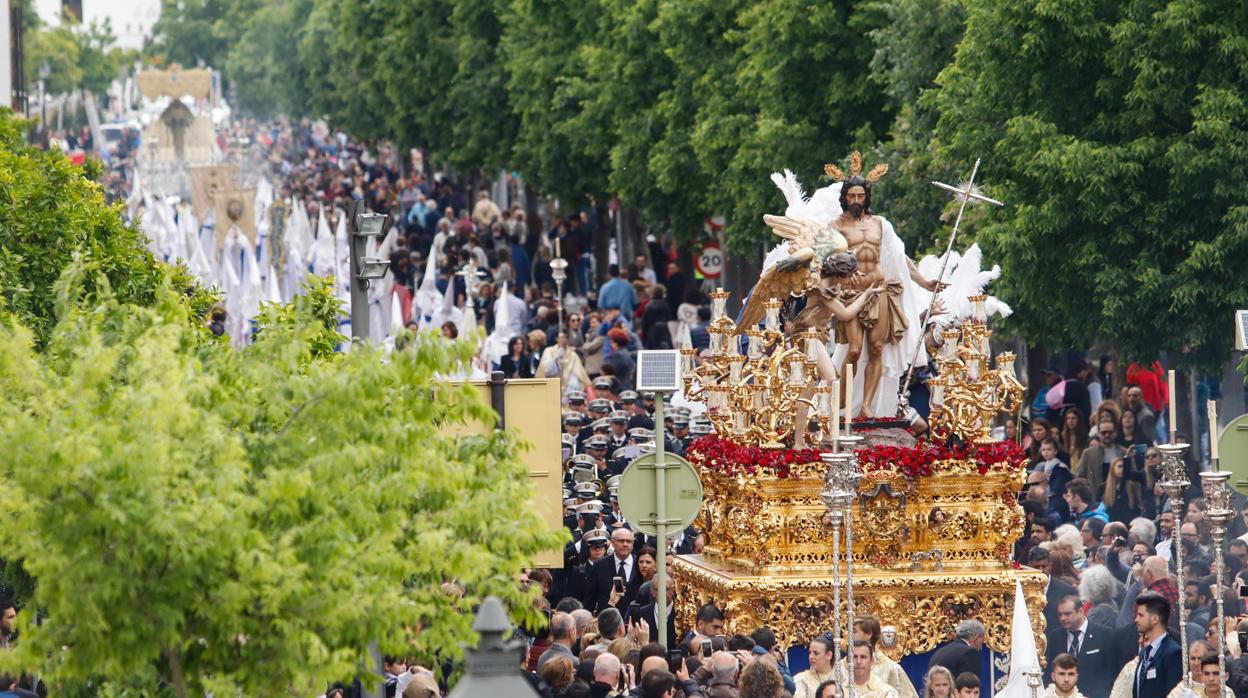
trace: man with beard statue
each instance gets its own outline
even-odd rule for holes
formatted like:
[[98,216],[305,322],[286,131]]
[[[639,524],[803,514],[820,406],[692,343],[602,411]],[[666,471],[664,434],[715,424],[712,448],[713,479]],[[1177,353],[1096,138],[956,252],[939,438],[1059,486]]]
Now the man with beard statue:
[[[820,242],[828,228],[842,237],[859,265],[856,273],[843,284],[838,296],[844,305],[859,307],[853,319],[835,321],[835,357],[838,375],[846,364],[853,364],[860,388],[853,393],[863,399],[852,415],[893,417],[897,408],[898,384],[916,353],[920,364],[927,362],[920,345],[922,335],[921,314],[927,309],[919,289],[937,292],[945,285],[925,278],[906,255],[904,245],[889,221],[871,211],[871,186],[887,172],[888,166],[880,163],[863,176],[862,156],[853,152],[848,175],[835,165],[825,165],[825,172],[837,182],[807,197],[791,171],[771,176],[788,201],[784,217],[765,217],[775,233],[792,242],[778,246],[764,264],[765,272],[754,293],[782,297],[776,283],[779,273],[771,273],[770,267],[797,266],[793,263],[811,259],[822,263]],[[859,306],[853,300],[868,293],[873,295]],[[794,248],[810,247],[814,252]]]
[[875,416],[877,394],[887,363],[892,371],[904,371],[908,355],[899,362],[885,357],[885,351],[904,348],[910,328],[919,324],[909,319],[903,304],[906,276],[917,285],[931,292],[938,291],[938,282],[924,278],[910,259],[904,256],[904,249],[884,250],[885,245],[893,246],[893,240],[885,241],[886,235],[897,238],[887,220],[871,213],[871,179],[852,174],[842,181],[840,200],[843,211],[831,224],[845,236],[850,250],[858,259],[858,273],[848,281],[849,290],[842,292],[842,302],[849,304],[862,293],[882,284],[884,291],[866,302],[855,321],[837,321],[836,326],[836,342],[849,346],[844,362],[858,366],[865,346],[867,357],[863,377],[862,406],[858,414],[865,417]]

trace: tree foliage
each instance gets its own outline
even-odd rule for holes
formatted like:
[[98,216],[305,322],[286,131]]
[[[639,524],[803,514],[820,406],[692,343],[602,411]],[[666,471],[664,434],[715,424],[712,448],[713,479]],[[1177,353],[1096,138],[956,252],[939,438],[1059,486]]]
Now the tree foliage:
[[152,29],[152,40],[146,48],[147,55],[161,65],[177,64],[190,68],[202,65],[214,68],[223,67],[232,48],[243,35],[247,24],[263,4],[262,0],[162,0],[160,14]]
[[576,86],[586,78],[586,70],[579,49],[583,42],[593,41],[600,4],[597,0],[513,0],[505,16],[506,31],[502,41],[504,60],[509,74],[508,91],[511,106],[519,121],[515,144],[511,147],[513,161],[537,189],[561,196],[565,205],[574,208],[585,206],[589,195],[601,197],[605,194],[608,165],[607,153],[594,146],[602,144],[593,129],[584,129],[578,119],[585,108],[586,94]]
[[1128,357],[1151,358],[1163,349],[1191,364],[1208,366],[1222,360],[1230,346],[1231,312],[1248,301],[1239,266],[1248,256],[1248,198],[1238,183],[1248,164],[1248,134],[1242,116],[1247,98],[1244,67],[1248,59],[1248,19],[1228,1],[1198,0],[1176,3],[1135,0],[1060,4],[967,2],[968,23],[954,61],[940,76],[938,139],[946,156],[965,161],[977,156],[985,157],[985,175],[1010,206],[979,231],[988,258],[1003,262],[1003,290],[1017,306],[1016,321],[1026,336],[1043,338],[1055,345],[1082,345],[1094,337],[1114,337]]
[[267,117],[279,114],[299,114],[307,112],[308,97],[315,84],[303,59],[305,48],[296,39],[308,23],[313,7],[313,0],[290,0],[285,2],[265,3],[250,16],[238,40],[229,49],[222,66],[238,87],[238,108],[261,117]]
[[67,306],[48,352],[37,353],[29,329],[10,323],[0,330],[0,453],[0,478],[7,496],[0,503],[0,549],[19,557],[38,583],[29,602],[44,615],[37,626],[23,613],[17,650],[0,657],[0,670],[22,667],[73,685],[86,676],[149,696],[166,689],[176,695],[311,695],[330,681],[352,677],[368,660],[368,643],[439,666],[471,638],[472,609],[488,593],[504,598],[518,615],[532,622],[536,613],[514,578],[533,556],[560,543],[526,504],[532,490],[511,433],[452,437],[453,425],[490,420],[491,411],[473,389],[436,378],[455,362],[468,360],[473,347],[425,337],[382,361],[378,350],[364,348],[317,361],[333,288],[315,286],[291,312],[269,313],[255,343],[240,353],[221,345],[200,345],[187,324],[185,307],[166,285],[154,307],[140,308],[103,293],[94,307]]
[[[934,103],[937,91],[936,78],[942,68],[951,61],[965,25],[965,11],[962,0],[888,0],[878,3],[876,10],[888,18],[870,34],[876,48],[870,64],[872,81],[882,89],[895,115],[887,134],[873,154],[879,161],[891,163],[890,173],[880,189],[880,203],[910,251],[919,252],[938,240],[946,241],[955,209],[946,193],[927,184],[934,180],[954,183],[967,175],[971,163],[946,159],[939,151],[932,135],[939,113]],[[975,226],[967,225],[967,239],[974,236]]]
[[158,263],[144,247],[141,231],[123,223],[119,205],[106,206],[101,188],[88,178],[88,172],[75,165],[57,150],[43,151],[23,143],[20,123],[6,112],[0,115],[0,231],[0,313],[16,318],[30,330],[37,345],[42,346],[49,340],[56,317],[57,298],[52,288],[75,258],[85,272],[81,288],[75,289],[82,304],[96,303],[102,287],[98,281],[106,279],[109,292],[122,302],[144,304],[155,303],[157,289],[166,281],[185,296],[193,312],[202,317],[216,300],[214,295],[197,286],[185,270]]
[[[982,157],[981,179],[1009,208],[972,211],[963,245],[978,236],[990,262],[1002,262],[1007,272],[995,291],[1019,307],[1013,326],[1030,340],[1069,346],[1106,338],[1134,357],[1153,357],[1160,347],[1204,365],[1226,355],[1229,309],[1245,300],[1235,281],[1234,263],[1244,253],[1242,198],[1236,183],[1245,158],[1242,120],[1235,113],[1244,97],[1244,16],[1229,0],[1046,2],[993,3],[982,0],[857,0],[832,4],[810,0],[595,0],[587,2],[520,0],[299,0],[279,12],[256,0],[167,1],[178,8],[162,17],[162,47],[186,31],[202,42],[236,42],[247,17],[283,14],[277,32],[298,50],[240,49],[232,73],[253,76],[261,89],[298,85],[306,110],[366,138],[391,137],[461,171],[512,169],[539,192],[557,196],[566,209],[615,198],[684,241],[700,237],[703,217],[724,215],[729,243],[740,253],[773,238],[758,217],[785,206],[766,176],[787,166],[811,189],[823,185],[821,166],[857,148],[894,168],[880,187],[877,208],[894,222],[913,253],[940,244],[949,232],[952,206],[930,180],[958,181]],[[266,77],[295,76],[284,86]]]
[[39,82],[41,72],[46,66],[45,92],[49,95],[65,94],[79,89],[98,94],[105,92],[116,77],[127,53],[113,46],[116,40],[109,18],[102,22],[94,21],[86,25],[76,25],[65,22],[53,27],[25,27],[24,79],[31,89]]
[[68,93],[75,89],[83,80],[84,73],[79,61],[80,46],[74,32],[70,27],[63,25],[27,33],[25,40],[24,77],[29,89],[36,90],[40,77],[40,71],[43,66],[47,66],[47,76],[44,84],[46,94],[51,95]]

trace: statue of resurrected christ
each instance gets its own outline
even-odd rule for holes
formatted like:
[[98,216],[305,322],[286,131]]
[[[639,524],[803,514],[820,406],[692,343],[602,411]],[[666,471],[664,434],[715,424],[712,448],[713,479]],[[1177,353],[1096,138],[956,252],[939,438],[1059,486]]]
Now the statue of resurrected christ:
[[[887,172],[887,165],[878,165],[863,177],[861,154],[853,152],[848,175],[835,165],[825,165],[825,172],[837,182],[807,198],[791,171],[771,175],[789,203],[784,217],[770,217],[769,226],[781,221],[793,225],[821,225],[843,234],[849,250],[857,259],[858,271],[840,287],[842,304],[859,308],[855,316],[848,320],[836,319],[834,339],[836,345],[833,360],[839,374],[846,363],[855,365],[855,402],[851,412],[855,417],[894,416],[897,406],[898,384],[921,339],[921,313],[926,309],[918,289],[936,292],[943,286],[938,281],[926,279],[906,255],[904,245],[887,219],[871,211],[871,185]],[[770,267],[789,257],[788,245],[782,244],[766,259],[764,277],[769,276]],[[864,292],[873,296],[861,304],[853,302]],[[925,362],[927,357],[920,351],[918,361]]]

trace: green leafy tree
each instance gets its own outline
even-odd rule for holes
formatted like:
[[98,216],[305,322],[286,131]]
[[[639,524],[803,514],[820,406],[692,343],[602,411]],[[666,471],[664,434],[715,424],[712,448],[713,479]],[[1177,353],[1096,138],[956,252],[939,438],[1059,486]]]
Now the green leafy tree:
[[866,3],[718,2],[661,3],[653,23],[663,52],[672,63],[668,89],[661,90],[648,127],[657,138],[648,161],[659,190],[690,192],[678,207],[687,213],[676,229],[697,236],[701,218],[712,213],[726,216],[728,242],[741,251],[771,237],[760,221],[762,213],[781,209],[784,201],[768,180],[769,174],[786,166],[796,171],[810,189],[815,186],[823,163],[842,157],[854,141],[873,141],[872,134],[882,132],[889,121],[884,97],[870,81],[866,63],[870,41],[865,34],[879,25],[882,15]]
[[[741,132],[719,127],[720,122],[734,124],[742,115],[729,107],[721,115],[709,110],[702,120],[707,124],[701,160],[718,175],[718,184],[710,189],[713,208],[726,214],[729,241],[738,245],[762,239],[774,243],[774,237],[761,222],[761,213],[778,210],[784,201],[767,179],[768,173],[787,166],[803,176],[803,182],[812,189],[823,164],[843,157],[853,143],[873,143],[891,120],[884,96],[869,78],[870,32],[884,21],[868,2],[822,3],[777,0],[751,3],[743,7],[728,40],[739,47],[739,64],[735,77],[737,97],[749,118]],[[709,104],[729,106],[723,97]]]
[[45,92],[50,95],[70,93],[82,83],[84,72],[79,60],[82,45],[72,29],[67,24],[27,33],[25,40],[24,77],[29,90],[36,91],[40,77],[40,71],[43,66],[47,66],[47,76],[45,80]]
[[148,55],[164,65],[178,64],[190,68],[201,64],[218,69],[223,68],[231,48],[242,34],[251,15],[260,4],[259,0],[162,0],[160,14],[152,29],[152,39],[147,48]]
[[402,40],[402,33],[390,30],[391,26],[404,26],[404,7],[400,0],[318,0],[309,14],[308,24],[300,34],[298,48],[301,62],[314,87],[308,97],[311,113],[321,116],[327,116],[334,125],[345,129],[358,138],[372,139],[389,137],[405,141],[406,133],[391,128],[399,123],[395,116],[396,105],[387,89],[388,81],[397,81],[403,65],[414,60],[412,52],[401,58],[401,62],[382,62],[381,57],[392,42]]
[[1210,366],[1221,362],[1231,345],[1231,311],[1248,301],[1239,267],[1248,256],[1248,196],[1237,183],[1248,162],[1248,136],[1241,116],[1248,101],[1242,62],[1248,54],[1248,20],[1234,3],[1217,0],[1165,3],[1142,0],[1055,5],[1044,3],[998,3],[968,0],[966,33],[951,64],[939,77],[937,139],[945,156],[963,162],[985,157],[984,176],[1010,205],[981,227],[978,237],[988,258],[1004,265],[1001,293],[1018,309],[1013,320],[1025,335],[1055,345],[1083,345],[1096,336],[1117,342],[1127,357],[1149,359],[1166,350],[1190,365]]
[[[674,91],[688,86],[672,79],[678,69],[661,42],[659,19],[663,2],[651,1],[605,0],[596,35],[599,39],[581,46],[581,56],[587,68],[587,79],[576,85],[585,106],[578,125],[602,140],[594,149],[610,153],[609,190],[630,206],[642,208],[649,220],[667,225],[683,233],[701,229],[700,222],[706,211],[704,188],[698,187],[697,166],[689,145],[692,122],[672,117],[681,114],[673,108]],[[679,166],[687,170],[682,177],[668,169]],[[672,158],[673,151],[683,150],[685,156]]]
[[[674,204],[671,222],[675,231],[683,237],[693,238],[701,236],[702,220],[712,214],[729,216],[734,212],[721,207],[723,199],[717,198],[713,190],[723,182],[722,157],[717,159],[708,144],[737,140],[748,127],[750,117],[739,104],[735,82],[736,52],[728,37],[742,2],[660,3],[653,25],[662,50],[673,66],[669,86],[660,95],[654,110],[658,138],[649,159],[656,188],[683,198]],[[757,186],[770,186],[764,174]],[[761,212],[750,218],[761,220]]]
[[540,190],[560,197],[564,206],[575,209],[587,205],[587,196],[605,197],[609,161],[607,153],[597,147],[602,141],[600,134],[583,128],[577,118],[584,109],[585,94],[575,86],[587,76],[579,48],[583,43],[593,41],[600,8],[598,1],[558,0],[551,2],[532,0],[513,0],[504,15],[502,47],[506,69],[510,77],[507,86],[511,107],[520,121],[513,149],[513,161],[530,182]]
[[198,344],[186,321],[184,304],[167,289],[150,309],[121,303],[105,294],[93,308],[66,306],[49,352],[37,354],[30,331],[11,323],[0,329],[0,454],[0,480],[7,495],[0,504],[0,548],[21,557],[37,584],[30,602],[44,617],[37,625],[21,614],[21,641],[0,659],[0,670],[34,669],[51,681],[75,685],[92,676],[99,691],[137,695],[311,695],[329,681],[352,677],[368,660],[368,643],[439,666],[471,638],[472,609],[487,593],[500,596],[528,623],[538,619],[529,593],[515,585],[516,574],[534,555],[561,542],[526,505],[532,489],[513,434],[453,436],[465,423],[488,421],[492,412],[472,388],[436,378],[474,351],[469,343],[449,344],[429,334],[383,360],[379,351],[365,348],[320,359],[333,287],[314,283],[307,302],[280,313],[269,307],[256,343],[242,351]]
[[449,104],[454,106],[449,130],[429,134],[428,142],[436,154],[445,152],[448,164],[461,171],[468,172],[480,169],[492,175],[512,162],[509,144],[514,143],[518,120],[507,102],[507,85],[509,76],[499,48],[503,33],[503,13],[509,0],[461,0],[455,3],[450,19],[455,67],[447,95]]
[[287,2],[268,3],[259,8],[250,18],[238,41],[231,46],[223,66],[238,87],[238,108],[263,118],[277,114],[304,114],[312,84],[298,49],[292,50],[291,36],[297,36],[307,24],[314,5],[313,0],[291,0]]
[[386,13],[387,19],[375,61],[379,83],[375,90],[388,102],[384,133],[396,139],[402,147],[425,146],[444,156],[454,152],[458,146],[454,137],[455,121],[460,118],[477,118],[466,114],[449,95],[459,74],[455,54],[456,39],[449,25],[460,4],[431,0],[394,0]]
[[122,54],[112,52],[116,38],[113,32],[110,19],[106,18],[102,23],[94,21],[74,33],[79,46],[78,59],[82,72],[82,76],[78,87],[95,94],[105,93],[112,82],[117,78],[120,65],[117,60]]
[[105,92],[117,75],[121,60],[127,55],[113,46],[116,40],[109,20],[105,19],[102,23],[94,21],[85,27],[63,23],[57,26],[26,31],[25,40],[25,78],[28,85],[35,86],[40,78],[40,72],[46,65],[47,71],[45,90],[48,95],[64,94],[79,89],[98,94]]
[[0,302],[0,313],[15,317],[31,331],[37,345],[44,346],[50,337],[56,318],[56,298],[52,287],[76,257],[83,268],[100,272],[86,275],[78,296],[83,304],[96,303],[100,277],[108,281],[109,292],[126,303],[154,304],[157,289],[168,279],[184,296],[198,318],[202,318],[217,298],[196,285],[186,271],[158,263],[145,248],[145,239],[138,229],[123,223],[119,206],[106,206],[100,187],[90,179],[94,170],[75,166],[59,150],[42,151],[23,142],[20,123],[7,113],[0,114],[0,205]]
[[[933,102],[938,74],[952,59],[965,25],[965,11],[962,0],[943,0],[934,3],[923,0],[885,0],[876,10],[885,14],[888,20],[870,34],[876,49],[871,64],[872,81],[882,89],[895,116],[886,138],[874,152],[876,159],[891,164],[890,174],[880,189],[881,205],[912,253],[917,253],[939,238],[947,239],[949,216],[954,210],[946,193],[930,185],[933,180],[955,182],[966,176],[970,163],[944,161],[931,138],[938,114]],[[968,226],[967,232],[973,234],[973,226]]]

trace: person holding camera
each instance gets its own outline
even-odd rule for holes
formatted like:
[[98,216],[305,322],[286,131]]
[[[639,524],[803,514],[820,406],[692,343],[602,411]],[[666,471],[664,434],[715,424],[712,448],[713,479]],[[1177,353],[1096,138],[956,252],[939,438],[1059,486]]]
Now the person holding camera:
[[1227,673],[1227,687],[1231,689],[1237,698],[1248,698],[1248,619],[1240,619],[1236,629],[1236,637],[1239,653],[1238,657],[1229,658],[1226,665]]

